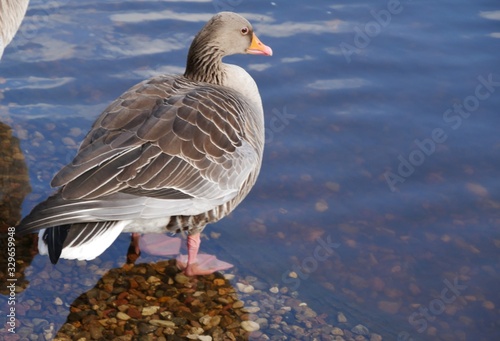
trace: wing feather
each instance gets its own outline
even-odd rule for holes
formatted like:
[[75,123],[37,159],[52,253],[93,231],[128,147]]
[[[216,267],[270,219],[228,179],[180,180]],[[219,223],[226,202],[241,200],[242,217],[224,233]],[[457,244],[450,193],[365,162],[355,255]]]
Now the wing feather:
[[259,124],[246,121],[253,119],[253,107],[228,88],[212,85],[194,83],[180,76],[160,76],[135,85],[112,103],[100,116],[83,142],[75,159],[58,173],[51,182],[55,186],[63,186],[62,190],[29,215],[20,225],[20,231],[33,231],[44,227],[113,219],[139,219],[171,215],[198,214],[211,209],[235,197],[247,179],[259,169],[262,150],[260,142],[245,138],[245,129]]

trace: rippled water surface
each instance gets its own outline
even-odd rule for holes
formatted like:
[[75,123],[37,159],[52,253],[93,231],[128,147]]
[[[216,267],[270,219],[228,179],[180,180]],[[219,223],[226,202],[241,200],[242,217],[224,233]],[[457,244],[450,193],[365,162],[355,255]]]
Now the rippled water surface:
[[[262,171],[254,190],[231,216],[206,229],[202,249],[236,265],[226,273],[236,274],[233,286],[240,279],[255,279],[267,288],[275,286],[303,301],[328,323],[348,331],[360,323],[386,340],[494,340],[500,338],[500,264],[500,137],[500,10],[497,1],[247,1],[120,1],[32,0],[23,25],[0,62],[0,118],[1,124],[2,228],[12,225],[51,192],[49,184],[55,172],[72,159],[81,140],[106,105],[135,83],[159,73],[182,73],[189,43],[206,20],[219,10],[233,10],[249,18],[261,40],[273,48],[274,57],[234,56],[226,59],[247,69],[257,82],[263,101],[267,123],[265,154]],[[43,316],[57,331],[65,320],[73,300],[96,284],[103,274],[124,264],[130,236],[122,235],[100,258],[85,265],[69,260],[52,267],[47,257],[36,255],[30,239],[17,240],[18,306],[41,299]],[[9,308],[6,273],[2,268],[1,311]],[[143,261],[158,262],[163,258],[143,256]],[[290,315],[288,323],[293,325],[299,317]],[[290,339],[301,337],[284,333]],[[21,328],[24,316],[18,316]]]

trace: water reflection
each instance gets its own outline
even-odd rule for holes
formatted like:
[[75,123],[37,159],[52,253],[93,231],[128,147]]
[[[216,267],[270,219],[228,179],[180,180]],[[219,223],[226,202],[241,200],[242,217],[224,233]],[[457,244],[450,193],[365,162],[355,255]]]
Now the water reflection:
[[0,232],[5,234],[7,226],[15,226],[21,217],[21,205],[25,197],[31,190],[29,183],[28,171],[23,153],[20,148],[19,139],[13,136],[11,127],[4,123],[0,122],[0,139],[1,143],[0,156]]
[[23,153],[20,148],[19,140],[13,136],[11,126],[0,122],[0,235],[0,248],[1,252],[0,263],[0,293],[7,296],[0,296],[0,306],[3,306],[9,296],[10,291],[7,286],[13,284],[21,288],[27,285],[24,278],[24,270],[30,264],[32,259],[36,252],[25,252],[32,248],[34,240],[31,236],[26,236],[22,238],[17,237],[13,228],[21,220],[21,205],[25,197],[31,190],[29,183],[28,171]]

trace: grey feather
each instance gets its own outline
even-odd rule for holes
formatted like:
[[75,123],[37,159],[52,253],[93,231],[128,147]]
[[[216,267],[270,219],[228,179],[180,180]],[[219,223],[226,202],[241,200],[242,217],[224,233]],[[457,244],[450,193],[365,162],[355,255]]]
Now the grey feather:
[[[93,236],[104,233],[121,220],[120,229],[150,231],[186,229],[192,233],[202,230],[206,224],[220,219],[233,210],[249,192],[258,175],[262,159],[264,136],[262,104],[255,83],[242,68],[221,63],[222,56],[235,53],[245,53],[250,41],[239,32],[242,25],[252,26],[244,19],[233,13],[218,14],[210,21],[195,39],[189,53],[185,75],[160,75],[133,86],[108,106],[96,121],[82,143],[74,160],[58,172],[51,185],[61,188],[52,196],[34,208],[18,227],[18,232],[22,234],[56,226],[71,225],[63,247],[87,243]],[[220,45],[209,55],[200,39],[212,46]]]

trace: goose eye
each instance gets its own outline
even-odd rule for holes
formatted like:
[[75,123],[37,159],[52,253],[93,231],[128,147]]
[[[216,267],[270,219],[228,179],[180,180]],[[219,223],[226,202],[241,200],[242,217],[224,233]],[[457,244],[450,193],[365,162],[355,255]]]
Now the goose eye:
[[244,27],[241,29],[241,33],[244,35],[248,34],[249,30],[248,27]]

